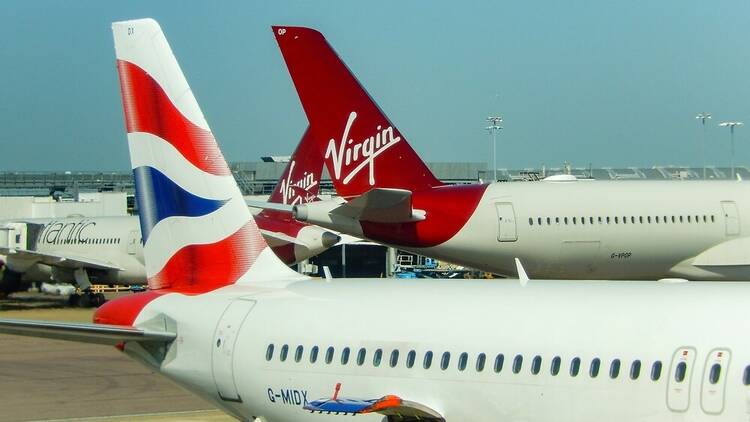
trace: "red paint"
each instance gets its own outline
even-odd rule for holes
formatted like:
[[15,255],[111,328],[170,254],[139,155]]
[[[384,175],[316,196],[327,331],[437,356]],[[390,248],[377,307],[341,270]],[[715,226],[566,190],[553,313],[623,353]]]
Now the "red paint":
[[[367,93],[319,32],[308,28],[292,27],[273,27],[274,33],[308,119],[311,132],[319,147],[319,155],[324,156],[329,152],[325,162],[338,194],[344,197],[360,195],[375,186],[400,188],[415,191],[442,185],[419,158],[403,136],[392,124]],[[333,155],[329,150],[331,142],[341,161],[340,172],[337,173]],[[374,145],[383,143],[388,146],[379,148],[379,155],[369,155],[370,165],[363,151],[370,150],[377,152]],[[352,112],[357,113],[347,133],[344,148],[339,150],[348,121],[353,117]],[[377,184],[370,184],[370,169]],[[396,142],[384,142],[390,139],[400,139]],[[345,179],[353,174],[351,180]],[[351,159],[347,161],[347,153]]]
[[137,132],[146,132],[158,137],[170,143],[191,163],[202,170],[215,175],[231,175],[212,133],[197,126],[184,116],[174,105],[159,84],[139,66],[125,61],[117,60],[117,66],[119,75],[126,126],[128,133]]
[[105,303],[96,310],[92,321],[97,324],[132,326],[138,315],[146,305],[166,292],[150,291],[137,293],[119,297]]
[[247,272],[266,244],[252,219],[236,232],[226,238],[215,243],[207,244],[192,244],[179,249],[169,260],[159,273],[148,279],[150,289],[168,289],[178,291],[182,293],[202,293],[210,291],[235,283],[240,276]]
[[396,245],[414,247],[432,247],[445,242],[457,234],[469,219],[476,209],[488,185],[476,185],[454,185],[439,187],[413,193],[412,200],[412,205],[414,209],[426,211],[426,218],[421,221],[406,223],[384,223],[360,222],[361,226],[366,237],[381,242]]
[[[318,153],[318,146],[309,128],[305,132],[278,182],[268,200],[273,203],[286,204],[307,203],[317,199],[320,187],[320,181],[323,165],[324,165],[322,155]],[[311,186],[307,184],[310,180],[315,181]]]

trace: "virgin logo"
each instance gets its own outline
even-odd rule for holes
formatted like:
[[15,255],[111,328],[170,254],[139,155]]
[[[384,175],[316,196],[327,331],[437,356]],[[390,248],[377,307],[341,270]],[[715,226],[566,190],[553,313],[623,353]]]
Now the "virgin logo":
[[290,164],[288,173],[286,179],[282,179],[280,188],[282,196],[283,204],[292,205],[303,203],[311,202],[315,199],[316,195],[309,193],[310,189],[318,185],[318,182],[312,173],[304,172],[303,177],[293,182],[292,179],[296,162],[292,161]]
[[334,139],[330,139],[326,150],[325,159],[331,159],[333,163],[334,178],[341,181],[342,169],[346,167],[343,184],[347,184],[359,173],[367,167],[369,174],[369,182],[371,186],[375,184],[374,163],[375,158],[389,148],[402,140],[400,136],[394,136],[394,130],[391,125],[384,129],[378,124],[376,134],[359,141],[352,140],[349,135],[352,126],[358,114],[353,111],[349,115],[346,125],[338,145]]

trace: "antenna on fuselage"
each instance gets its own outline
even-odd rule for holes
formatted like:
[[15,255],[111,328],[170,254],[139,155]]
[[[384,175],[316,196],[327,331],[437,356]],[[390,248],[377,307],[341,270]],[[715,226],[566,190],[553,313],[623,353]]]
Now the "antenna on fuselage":
[[519,283],[523,287],[525,287],[529,281],[530,280],[521,262],[518,258],[514,258],[517,270]]

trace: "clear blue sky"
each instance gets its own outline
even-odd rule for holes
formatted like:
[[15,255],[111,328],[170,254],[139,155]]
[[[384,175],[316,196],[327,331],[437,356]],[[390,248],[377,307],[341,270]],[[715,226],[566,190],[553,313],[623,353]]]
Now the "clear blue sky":
[[576,165],[612,166],[665,164],[700,165],[700,130],[694,114],[705,110],[715,114],[709,130],[709,163],[728,164],[728,133],[715,126],[721,119],[744,120],[749,126],[737,130],[737,162],[750,165],[750,2],[746,0],[708,2],[685,0],[641,1],[376,1],[263,1],[213,2],[127,1],[123,2],[6,0],[0,34],[0,170],[125,170],[129,168],[110,27],[110,21],[151,16],[160,22],[229,161],[257,160],[261,155],[290,154],[307,123],[271,32],[271,24],[305,25],[320,29],[412,145],[427,161],[486,161],[489,149],[488,136],[482,129],[486,115],[500,113],[506,118],[498,155],[499,167],[558,166],[566,160]]

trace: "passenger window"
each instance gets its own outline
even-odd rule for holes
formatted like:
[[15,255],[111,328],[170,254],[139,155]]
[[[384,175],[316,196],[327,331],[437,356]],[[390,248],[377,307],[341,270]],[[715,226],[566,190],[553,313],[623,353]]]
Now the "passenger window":
[[677,366],[675,372],[675,382],[680,383],[684,381],[686,374],[687,366],[685,362],[679,362]]
[[485,366],[486,360],[486,356],[484,353],[480,353],[477,357],[476,363],[475,367],[477,372],[482,372]]
[[379,367],[380,363],[381,365],[383,351],[381,350],[383,349],[376,349],[373,356],[373,367]]
[[537,220],[538,225],[542,225],[542,218],[540,217],[538,217]]
[[594,358],[591,363],[589,373],[591,378],[594,378],[598,376],[599,371],[601,362],[599,358]]
[[560,224],[560,219],[559,217],[555,217],[555,222],[556,224]]
[[598,223],[601,224],[602,224],[603,220],[602,222],[602,218],[600,215],[598,218]]
[[296,349],[294,358],[295,362],[300,362],[302,358],[303,354],[303,347],[302,345],[298,345]]
[[627,224],[628,221],[627,217],[623,216],[625,217],[622,217],[623,224]]
[[663,223],[666,223],[664,224],[668,223],[668,221],[667,216],[663,216]]
[[531,368],[531,372],[533,375],[537,375],[540,371],[542,362],[542,357],[538,355],[533,358]]
[[639,216],[639,223],[642,224],[643,224],[643,216]]
[[634,220],[636,220],[634,216],[631,216],[631,224],[635,224],[636,221]]
[[330,364],[332,362],[334,354],[334,349],[333,347],[329,347],[326,351],[325,358],[325,362],[326,364]]
[[546,218],[547,224],[547,225],[551,225],[551,218],[549,217]]
[[398,349],[394,349],[391,354],[389,364],[390,362],[390,367],[393,368],[397,366],[399,357],[399,353]]
[[608,215],[606,218],[606,224],[610,224],[610,218]]
[[309,357],[310,363],[315,363],[317,360],[319,349],[319,347],[318,346],[314,346],[311,348],[310,355],[310,359]]
[[660,378],[662,369],[662,365],[661,361],[655,361],[652,366],[651,373],[651,377],[652,381],[658,381]]
[[568,225],[568,217],[564,217],[564,224],[567,225]]
[[494,372],[499,374],[502,370],[504,361],[504,355],[499,353],[496,357],[494,364]]
[[679,216],[679,222],[682,223],[683,223],[683,216]]
[[273,357],[274,349],[274,344],[269,344],[267,348],[266,355],[266,359],[267,361],[271,361]]
[[575,377],[579,374],[581,361],[580,358],[576,357],[572,359],[569,372],[571,377]]
[[429,369],[431,366],[432,361],[433,357],[433,352],[429,351],[425,353],[423,364],[424,369]]
[[468,361],[468,353],[464,352],[460,354],[458,364],[458,370],[463,372],[466,368]]
[[589,221],[592,226],[594,223],[594,217],[589,217]]
[[707,216],[705,215],[703,215],[703,222],[706,223],[707,221]]
[[450,352],[444,352],[441,359],[441,365],[440,365],[442,370],[446,370],[448,368],[450,361]]
[[697,214],[695,217],[695,223],[699,223],[699,217]]
[[614,219],[615,224],[619,224],[619,217],[615,216]]
[[287,359],[289,346],[285,344],[286,345],[283,345],[281,349],[279,359],[280,357],[280,361],[284,362]]
[[580,220],[582,225],[585,225],[585,221],[586,221],[585,217],[581,217],[581,219]]
[[407,354],[406,367],[408,368],[412,368],[415,362],[416,354],[417,353],[413,350],[412,350]]
[[649,223],[650,225],[651,221],[651,216],[647,216],[647,223]]
[[520,354],[515,356],[513,363],[512,370],[514,374],[518,374],[521,370],[523,361],[523,357]]
[[671,220],[673,224],[674,222],[675,224],[676,220],[675,216],[671,216]]
[[610,368],[610,372],[609,374],[611,379],[616,379],[619,375],[621,363],[622,362],[618,359],[614,359],[611,364]]
[[748,366],[746,366],[743,375],[743,384],[746,386],[750,385],[750,365]]
[[641,367],[641,362],[640,360],[636,360],[632,362],[630,370],[630,377],[633,381],[639,378]]
[[362,366],[364,364],[366,357],[366,350],[365,348],[361,348],[358,352],[357,359],[357,364],[358,366]]
[[572,217],[572,221],[573,225],[576,225],[577,221],[577,217]]
[[687,217],[687,222],[689,223],[693,222],[691,221],[691,217],[689,214]]
[[560,356],[556,356],[552,359],[551,364],[550,371],[551,375],[556,376],[557,376],[560,370],[561,364],[561,360]]
[[659,216],[655,216],[655,222],[656,224],[660,223],[660,218]]
[[532,226],[533,226],[533,218],[531,217],[529,217],[528,222],[529,220],[529,225]]
[[715,384],[719,381],[721,372],[721,365],[717,363],[715,363],[711,368],[709,374],[709,380],[710,384]]
[[342,349],[341,358],[341,364],[343,365],[347,365],[349,360],[350,354],[350,348],[348,347],[344,347],[346,348]]
[[715,222],[715,217],[716,216],[712,215],[710,217],[712,223]]

